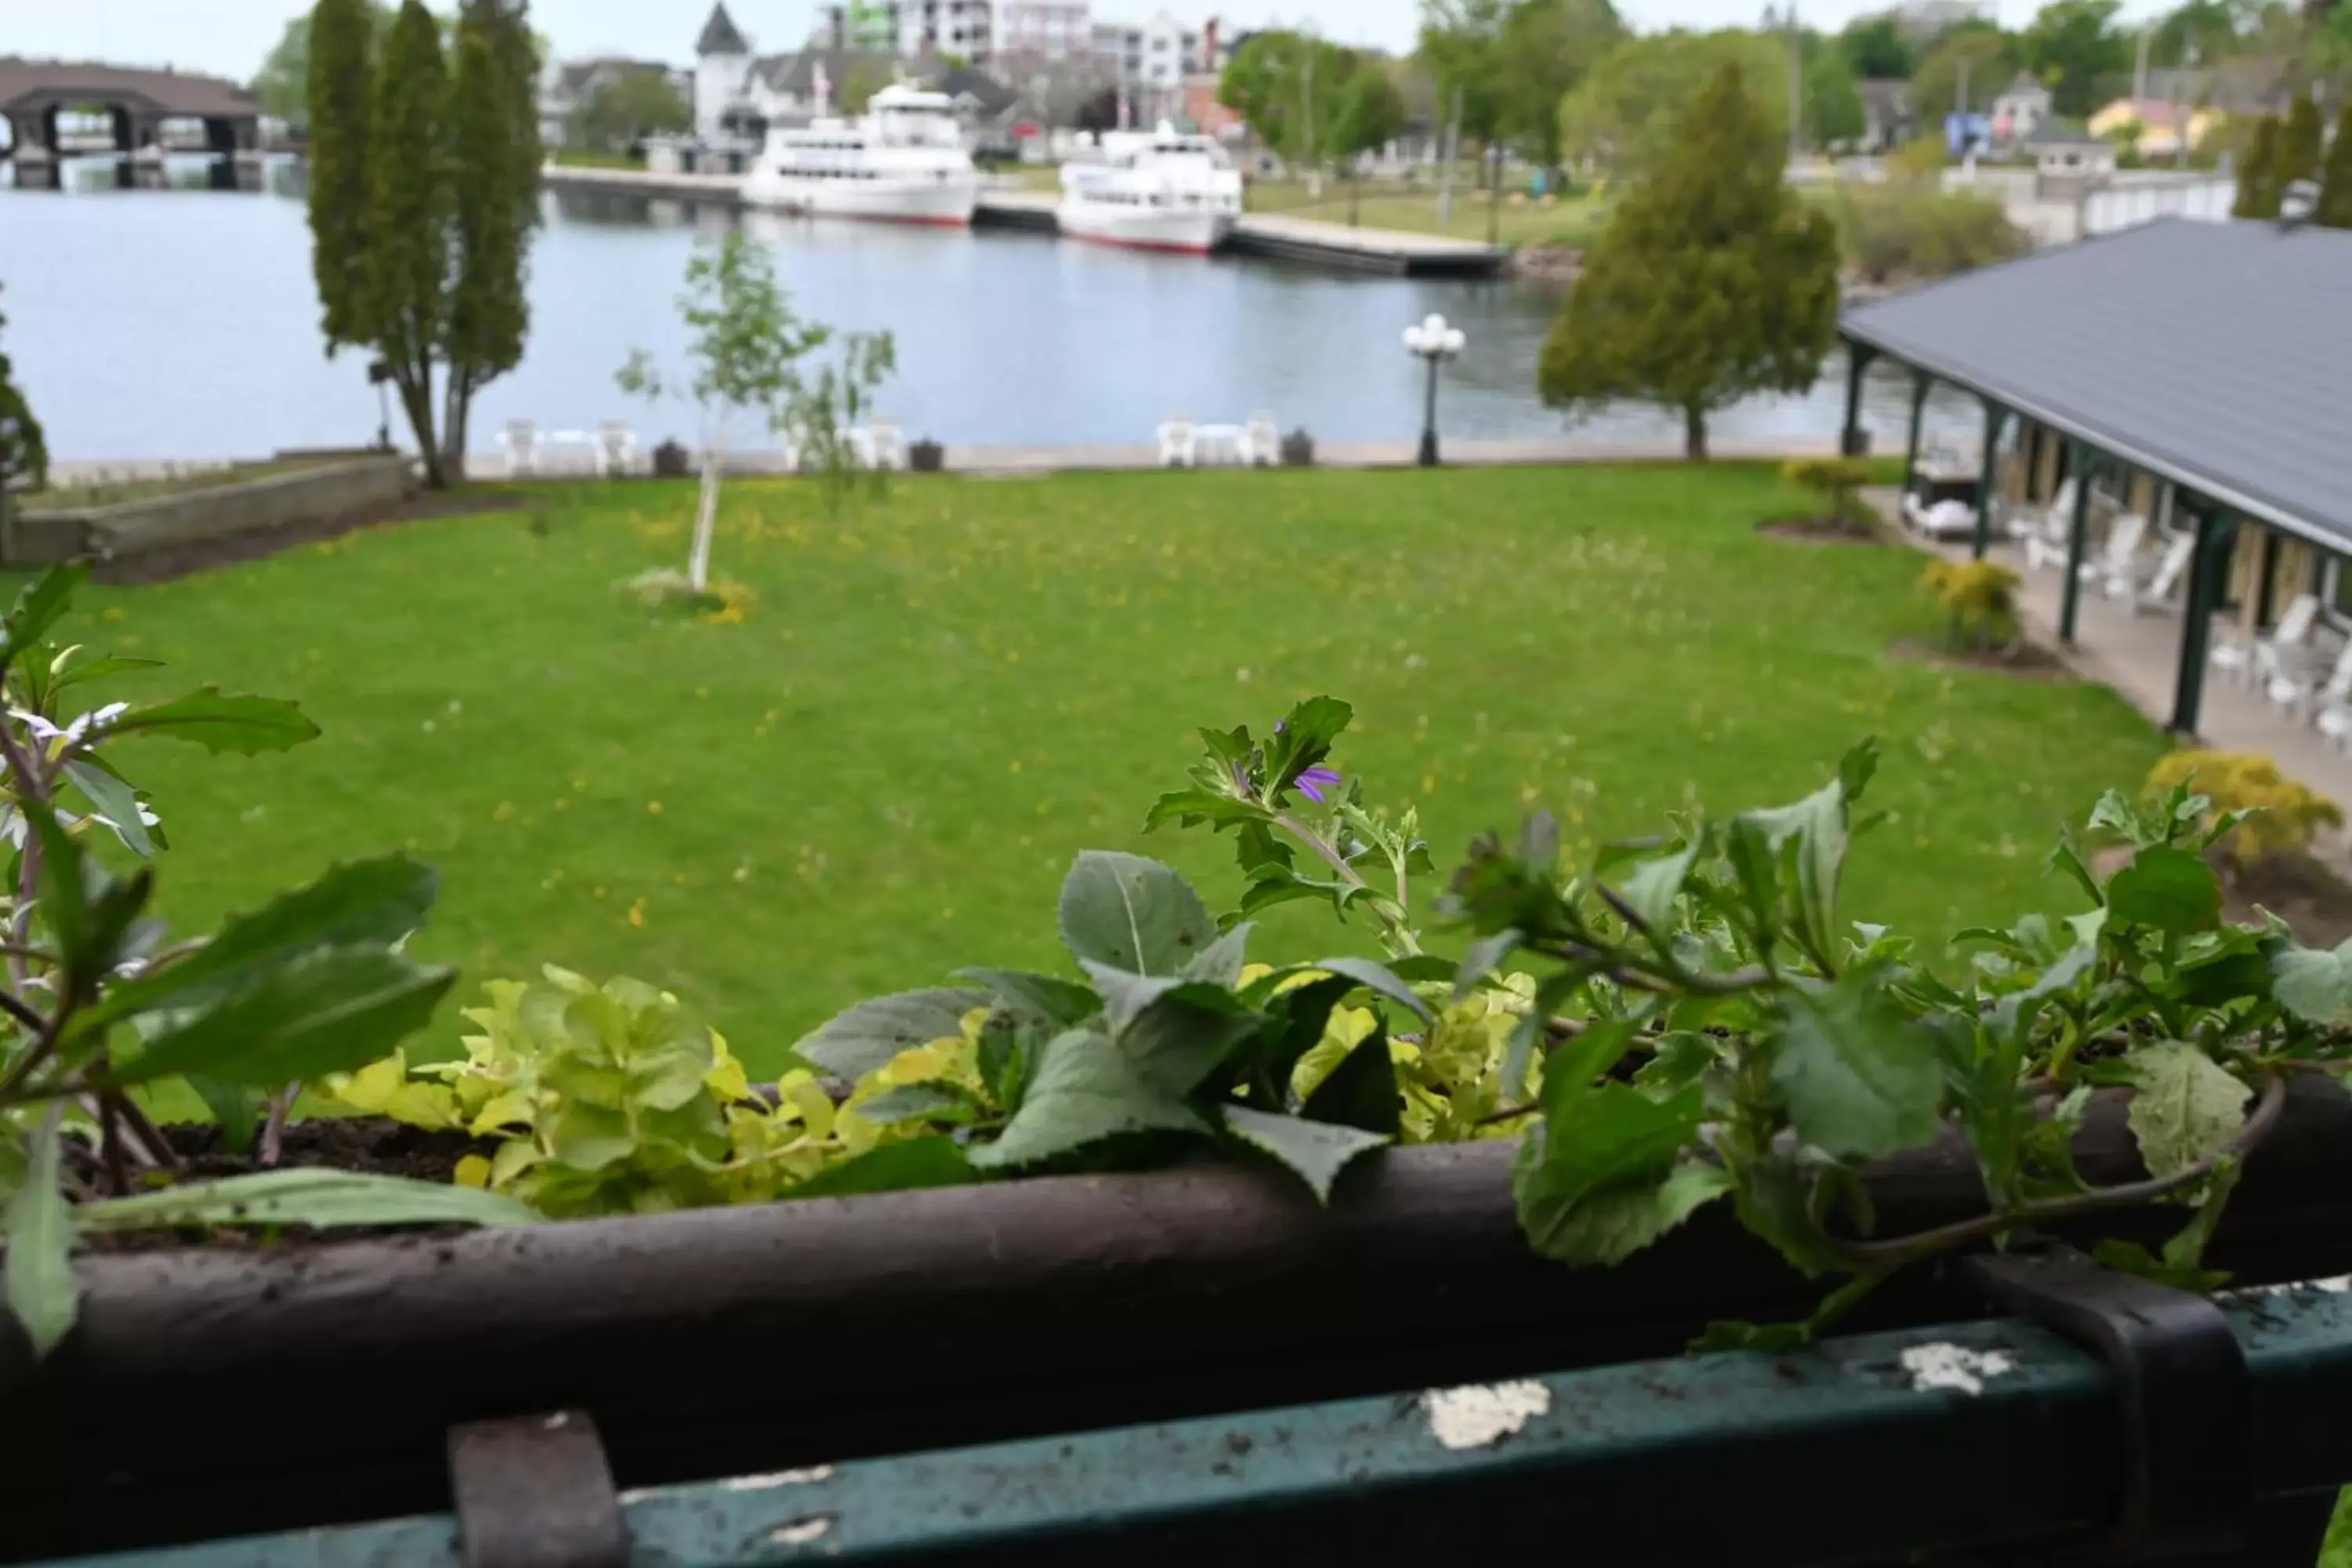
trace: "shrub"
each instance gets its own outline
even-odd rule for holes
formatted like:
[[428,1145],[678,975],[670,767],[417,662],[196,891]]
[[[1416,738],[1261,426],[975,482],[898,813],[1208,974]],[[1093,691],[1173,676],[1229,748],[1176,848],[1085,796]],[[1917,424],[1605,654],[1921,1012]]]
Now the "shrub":
[[2266,756],[2189,749],[2160,759],[2148,778],[2150,791],[2162,794],[2187,787],[2206,804],[2203,817],[2208,832],[2219,830],[2219,841],[2242,868],[2269,858],[2307,849],[2321,825],[2341,827],[2346,820],[2339,805],[2305,785],[2284,775],[2273,760]]
[[1890,178],[1906,181],[1933,180],[1948,163],[1948,150],[1942,138],[1933,135],[1924,135],[1906,142],[1887,156],[1887,171]]
[[2015,593],[2021,581],[2016,570],[1985,560],[1956,561],[1938,559],[1930,563],[1921,578],[1922,585],[1933,593],[1950,619],[1952,643],[1957,647],[1979,651],[2014,641],[2019,627]]
[[1821,494],[1826,518],[1841,524],[1853,526],[1863,522],[1854,499],[1858,490],[1874,478],[1873,466],[1864,460],[1846,458],[1795,459],[1783,466],[1783,478]]
[[2008,218],[1999,200],[1973,191],[1942,192],[1925,185],[1891,184],[1843,188],[1837,201],[1838,224],[1845,266],[1864,280],[1874,285],[1933,279],[2021,256],[2028,247],[2027,237]]

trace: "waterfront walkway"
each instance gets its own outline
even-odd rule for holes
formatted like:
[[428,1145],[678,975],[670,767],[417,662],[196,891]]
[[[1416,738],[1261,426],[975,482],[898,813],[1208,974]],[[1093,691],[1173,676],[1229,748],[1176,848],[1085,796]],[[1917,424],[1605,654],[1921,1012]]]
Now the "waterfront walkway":
[[[1282,215],[1244,214],[1227,245],[1234,254],[1353,270],[1411,276],[1495,276],[1507,268],[1511,253],[1506,248],[1440,236],[1361,227]],[[698,204],[741,205],[744,179],[735,175],[660,174],[641,171],[549,164],[542,174],[550,187]],[[1053,193],[992,188],[982,192],[974,226],[1058,233],[1055,212],[1059,200]]]

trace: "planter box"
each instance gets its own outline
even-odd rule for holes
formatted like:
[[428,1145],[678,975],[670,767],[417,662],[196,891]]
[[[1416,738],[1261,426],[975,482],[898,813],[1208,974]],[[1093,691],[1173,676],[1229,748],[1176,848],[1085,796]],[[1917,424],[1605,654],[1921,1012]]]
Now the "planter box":
[[[445,1434],[453,1424],[569,1408],[592,1413],[625,1488],[1669,1356],[1712,1318],[1800,1318],[1821,1296],[1717,1206],[1617,1270],[1577,1271],[1536,1258],[1518,1231],[1507,1174],[1512,1146],[1492,1143],[1397,1152],[1352,1171],[1327,1212],[1286,1180],[1211,1165],[1141,1175],[1074,1177],[472,1234],[250,1251],[186,1251],[86,1258],[81,1323],[45,1363],[1,1340],[0,1556],[11,1561],[446,1510]],[[2283,1124],[2251,1161],[2211,1257],[2250,1284],[2352,1273],[2352,1101],[2330,1082],[2296,1084]],[[1974,1163],[1957,1143],[1886,1163],[1872,1183],[1883,1235],[1924,1229],[1980,1210]],[[1938,1322],[1979,1310],[1921,1269],[1867,1302],[1857,1330]],[[2076,1152],[2085,1177],[2105,1184],[2140,1175],[2117,1099],[2097,1102]],[[2101,1222],[2076,1236],[2160,1240],[2185,1217],[2175,1208]]]
[[318,466],[245,482],[184,491],[112,506],[26,513],[20,501],[6,536],[0,539],[0,556],[10,565],[46,565],[87,556],[111,561],[227,537],[333,520],[397,503],[415,489],[409,459],[397,454],[320,454]]

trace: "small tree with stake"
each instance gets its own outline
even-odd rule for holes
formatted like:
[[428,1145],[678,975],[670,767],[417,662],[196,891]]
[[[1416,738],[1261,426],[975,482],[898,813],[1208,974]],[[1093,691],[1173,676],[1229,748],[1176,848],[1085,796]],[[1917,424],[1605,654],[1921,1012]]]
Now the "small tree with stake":
[[1688,108],[1672,148],[1653,172],[1623,197],[1556,323],[1540,358],[1539,388],[1548,404],[1570,410],[1629,397],[1661,404],[1684,415],[1686,453],[1694,461],[1706,457],[1706,418],[1713,410],[1758,392],[1798,393],[1812,385],[1832,342],[1839,299],[1837,240],[1832,218],[1785,187],[1777,131],[1744,89],[1738,67],[1727,63]]
[[[723,465],[740,420],[760,416],[769,430],[790,432],[801,455],[827,479],[829,493],[836,494],[856,476],[850,434],[874,390],[895,368],[893,342],[887,334],[847,333],[841,364],[825,366],[812,382],[802,375],[801,362],[833,340],[831,328],[801,320],[792,310],[767,248],[733,229],[720,242],[701,248],[689,263],[679,309],[690,334],[689,355],[695,370],[685,393],[701,413],[700,491],[687,573],[648,573],[633,585],[646,596],[707,605],[712,597],[709,573]],[[615,378],[625,392],[658,400],[671,388],[645,350],[638,350]]]

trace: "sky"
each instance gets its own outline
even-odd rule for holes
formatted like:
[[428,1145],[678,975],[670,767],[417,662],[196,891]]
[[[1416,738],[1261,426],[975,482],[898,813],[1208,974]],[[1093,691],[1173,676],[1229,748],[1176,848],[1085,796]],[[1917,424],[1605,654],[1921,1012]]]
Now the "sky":
[[[301,0],[0,0],[0,53],[45,58],[100,58],[121,64],[163,65],[244,79],[251,76],[290,17],[307,8]],[[610,54],[686,62],[708,9],[704,0],[532,0],[533,24],[551,37],[560,58]],[[1097,17],[1140,21],[1160,7],[1193,21],[1216,14],[1236,27],[1310,23],[1334,41],[1404,50],[1412,43],[1421,0],[1094,0]],[[1622,14],[1644,31],[1679,25],[1700,27],[1754,24],[1763,9],[1762,0],[1617,0]],[[807,37],[816,12],[816,0],[730,0],[731,13],[761,51],[787,51]],[[1859,12],[1882,8],[1887,0],[1799,0],[1800,16],[1814,26],[1834,28]],[[2036,0],[2000,0],[2003,22],[2019,26],[2036,9]],[[2126,8],[2146,11],[2147,0]]]

